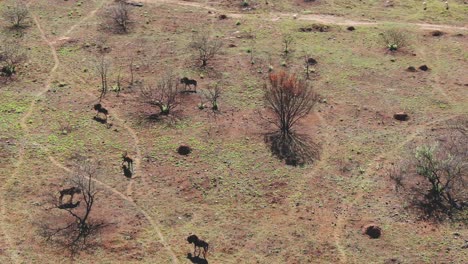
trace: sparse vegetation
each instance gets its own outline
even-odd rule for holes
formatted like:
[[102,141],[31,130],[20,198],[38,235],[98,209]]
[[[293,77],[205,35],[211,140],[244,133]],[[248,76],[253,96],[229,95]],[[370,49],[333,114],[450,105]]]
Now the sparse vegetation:
[[2,17],[11,24],[13,28],[21,28],[26,26],[29,18],[29,12],[25,2],[21,0],[14,0],[11,6],[6,6],[3,11],[2,13]]
[[0,75],[8,77],[12,77],[17,71],[17,67],[27,59],[26,53],[20,44],[16,41],[4,41],[0,43]]
[[396,51],[405,47],[408,43],[408,38],[406,34],[403,30],[399,29],[389,29],[382,33],[382,38],[388,50],[392,51]]
[[122,33],[126,33],[128,32],[131,21],[131,10],[128,4],[124,1],[118,1],[108,8],[107,13],[107,18],[109,26],[118,32]]
[[95,180],[98,176],[98,164],[95,164],[88,160],[82,158],[77,161],[76,172],[64,183],[75,188],[77,195],[81,198],[75,203],[73,203],[73,192],[68,203],[63,203],[62,196],[58,199],[52,195],[52,202],[53,210],[60,210],[66,213],[67,217],[59,216],[66,221],[62,225],[58,219],[52,220],[41,225],[41,233],[48,241],[53,242],[68,249],[71,255],[73,256],[80,251],[86,249],[92,242],[97,234],[97,232],[105,226],[104,222],[100,222],[92,219],[92,213],[95,207],[98,191],[95,185]]
[[181,90],[179,80],[174,76],[170,74],[167,74],[159,80],[155,85],[145,85],[141,87],[141,100],[145,103],[150,105],[157,106],[160,110],[160,114],[164,115],[168,115],[174,109],[179,105],[179,101],[178,97]]
[[213,59],[220,51],[222,44],[221,40],[211,37],[208,32],[201,32],[194,34],[191,42],[189,46],[195,53],[197,60],[201,62],[201,67],[206,67],[209,61]]

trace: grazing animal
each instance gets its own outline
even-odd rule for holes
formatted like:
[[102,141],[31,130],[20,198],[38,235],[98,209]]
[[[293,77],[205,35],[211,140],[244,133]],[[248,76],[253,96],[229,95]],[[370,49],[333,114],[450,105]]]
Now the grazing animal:
[[60,192],[60,196],[59,201],[62,206],[63,201],[63,197],[66,195],[70,195],[69,203],[71,203],[73,201],[73,197],[75,194],[79,194],[81,193],[81,189],[77,187],[72,187],[70,188],[61,190]]
[[122,155],[122,164],[121,164],[123,167],[126,162],[127,164],[127,166],[126,166],[128,169],[129,170],[133,173],[133,160],[130,156],[129,158],[128,154],[126,150]]
[[186,78],[188,77],[184,77],[179,81],[183,84],[185,84],[185,88],[189,87],[190,90],[190,86],[193,85],[194,89],[195,94],[196,93],[197,81],[192,79]]
[[105,120],[107,120],[108,112],[108,110],[103,107],[100,103],[94,105],[94,110],[98,111],[96,113],[95,119],[100,113],[104,114],[105,118]]
[[80,201],[75,202],[77,203],[68,202],[70,203],[61,204],[57,207],[60,209],[72,209],[78,207],[80,203]]
[[195,235],[192,235],[187,238],[188,243],[191,244],[193,243],[194,245],[194,255],[196,255],[196,250],[198,246],[199,250],[199,254],[196,256],[199,256],[202,248],[203,248],[203,256],[206,260],[206,254],[208,250],[209,246],[210,245],[206,242],[200,239]]

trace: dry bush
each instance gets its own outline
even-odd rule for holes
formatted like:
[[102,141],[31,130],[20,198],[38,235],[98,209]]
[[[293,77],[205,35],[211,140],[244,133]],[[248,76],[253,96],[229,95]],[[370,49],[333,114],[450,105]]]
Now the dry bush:
[[216,83],[209,85],[207,89],[204,91],[203,92],[204,97],[211,103],[211,107],[213,111],[215,111],[219,110],[218,100],[222,93],[222,83],[220,82],[216,82]]
[[314,91],[309,83],[303,80],[297,78],[295,74],[289,74],[283,71],[276,73],[269,74],[269,83],[264,85],[264,98],[266,105],[274,114],[274,123],[284,135],[292,133],[292,127],[296,124],[298,120],[309,114],[318,100],[318,96]]
[[407,33],[400,29],[389,29],[382,33],[382,39],[387,48],[391,51],[396,51],[405,47],[408,43],[408,38]]
[[25,2],[19,0],[15,0],[12,6],[6,6],[3,12],[2,13],[2,17],[11,24],[13,28],[20,28],[25,27],[26,24],[29,18],[29,12]]
[[215,57],[219,53],[222,46],[221,40],[211,37],[208,32],[200,32],[192,36],[192,40],[189,45],[189,46],[195,53],[196,58],[201,62],[201,67],[206,67],[209,61]]
[[293,128],[297,121],[309,114],[318,100],[318,96],[313,90],[309,83],[296,77],[296,75],[283,72],[273,73],[269,75],[269,83],[264,86],[264,99],[267,108],[273,112],[274,117],[272,123],[279,129],[278,132],[267,134],[265,138],[266,143],[270,145],[272,153],[281,159],[285,159],[287,164],[294,165],[300,165],[318,159],[319,154],[318,151],[319,147],[313,143],[306,137],[293,133]]
[[142,86],[140,90],[140,97],[142,102],[153,106],[157,106],[160,110],[160,115],[167,115],[175,108],[179,105],[179,94],[181,90],[180,83],[179,79],[175,75],[167,74],[157,82],[156,85]]
[[81,157],[76,163],[76,172],[64,182],[66,185],[78,188],[82,191],[77,193],[78,199],[74,206],[63,206],[66,205],[74,205],[72,200],[67,204],[63,204],[61,200],[56,197],[54,191],[50,194],[52,198],[51,202],[52,210],[60,210],[65,214],[59,219],[67,219],[65,224],[61,226],[58,220],[40,224],[40,234],[49,242],[54,243],[67,249],[72,256],[80,251],[89,247],[94,241],[98,232],[107,225],[103,222],[92,220],[92,212],[95,207],[98,192],[94,181],[97,177],[99,173],[98,169],[100,164],[94,163]]
[[107,9],[106,14],[107,24],[109,28],[113,29],[117,32],[122,33],[127,33],[131,22],[131,7],[124,1],[119,1]]
[[0,43],[0,75],[4,76],[9,77],[13,76],[16,72],[17,66],[23,62],[27,59],[26,53],[22,47],[18,42],[14,41],[4,41]]
[[[407,198],[411,199],[412,205],[428,219],[442,220],[448,217],[453,218],[457,215],[463,215],[467,208],[468,204],[468,191],[467,187],[468,179],[468,138],[464,131],[452,128],[448,128],[436,143],[423,144],[416,148],[412,156],[389,170],[389,176],[396,183],[398,190],[401,186],[406,189],[408,193]],[[422,184],[415,184],[415,182],[422,182]]]

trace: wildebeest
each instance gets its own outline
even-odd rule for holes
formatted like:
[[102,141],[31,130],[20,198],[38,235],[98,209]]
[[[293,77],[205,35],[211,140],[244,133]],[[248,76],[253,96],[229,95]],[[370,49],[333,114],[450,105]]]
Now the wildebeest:
[[209,246],[210,245],[206,242],[200,239],[195,235],[192,235],[187,238],[188,243],[191,244],[193,243],[194,245],[194,255],[196,255],[196,250],[198,246],[199,250],[199,254],[196,256],[199,256],[202,248],[203,248],[203,256],[206,260],[206,254],[208,250]]
[[72,187],[70,188],[61,190],[60,192],[60,196],[59,200],[60,204],[62,204],[63,198],[66,195],[70,195],[69,203],[71,203],[73,201],[73,197],[75,194],[79,194],[81,193],[81,189],[77,187]]
[[72,209],[78,207],[80,203],[80,201],[75,202],[77,203],[68,202],[70,203],[61,204],[57,207],[60,209]]
[[122,165],[121,163],[122,167],[126,162],[127,164],[126,168],[127,167],[132,173],[133,171],[133,160],[130,156],[129,158],[128,154],[126,150],[122,155]]
[[94,105],[94,110],[98,111],[96,113],[96,114],[95,118],[97,118],[100,113],[104,114],[105,118],[104,120],[107,120],[108,112],[108,110],[103,107],[100,103],[98,103]]
[[193,93],[194,91],[196,94],[197,81],[193,79],[190,79],[186,77],[183,77],[180,81],[180,83],[185,84],[185,87],[186,89],[188,85],[189,89],[192,84],[194,88],[194,89]]

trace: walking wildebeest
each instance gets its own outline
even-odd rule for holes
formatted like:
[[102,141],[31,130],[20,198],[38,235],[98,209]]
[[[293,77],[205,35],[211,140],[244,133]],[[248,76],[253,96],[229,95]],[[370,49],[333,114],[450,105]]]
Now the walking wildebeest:
[[97,116],[101,113],[104,114],[105,118],[106,119],[102,119],[106,121],[107,121],[108,111],[108,110],[103,107],[100,103],[98,103],[94,105],[94,110],[98,111],[96,113],[95,119],[99,117]]
[[121,163],[122,167],[126,162],[127,164],[126,168],[127,167],[133,174],[133,160],[130,156],[129,158],[128,154],[126,150],[122,155],[122,165]]
[[190,79],[186,77],[184,77],[179,81],[183,84],[185,84],[185,88],[189,87],[190,90],[190,86],[193,85],[194,87],[194,91],[188,90],[190,92],[195,92],[196,94],[197,81],[193,79]]
[[206,242],[200,239],[195,235],[192,235],[188,237],[187,240],[189,244],[193,243],[194,245],[194,256],[196,253],[196,249],[198,246],[199,250],[199,254],[196,256],[199,256],[202,248],[203,248],[203,256],[206,260],[206,254],[208,250],[209,246],[210,245]]

